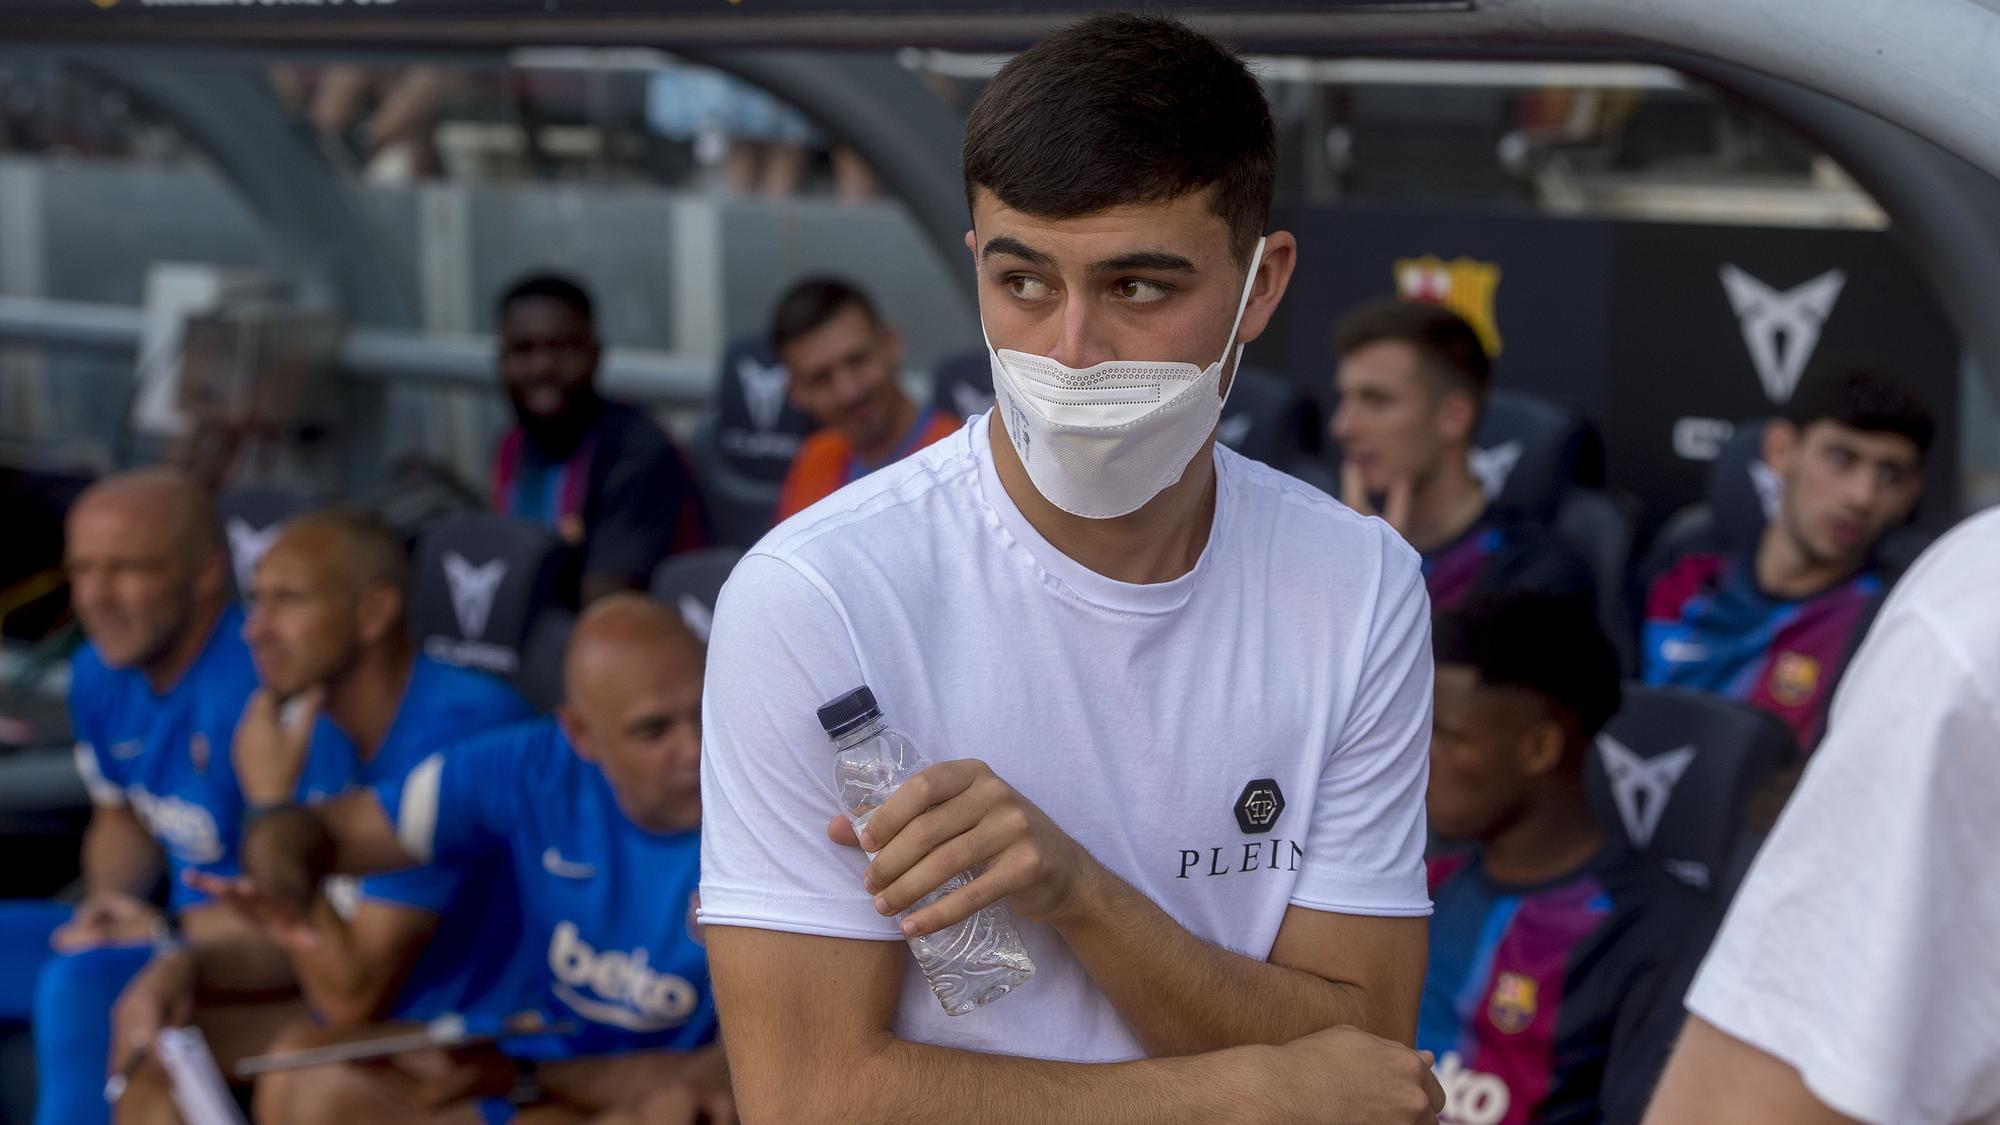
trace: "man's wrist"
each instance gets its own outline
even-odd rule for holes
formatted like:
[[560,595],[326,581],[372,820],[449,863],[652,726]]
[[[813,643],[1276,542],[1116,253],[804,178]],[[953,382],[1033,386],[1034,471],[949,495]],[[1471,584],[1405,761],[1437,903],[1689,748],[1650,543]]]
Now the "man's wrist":
[[258,821],[273,814],[299,807],[296,802],[289,797],[267,800],[246,793],[246,802],[243,826],[245,830]]
[[296,803],[297,780],[282,781],[273,779],[239,778],[247,807],[256,808],[270,808],[290,805]]
[[1044,921],[1067,939],[1073,939],[1098,927],[1105,918],[1107,901],[1117,894],[1123,883],[1078,844],[1078,857],[1072,883],[1058,912]]
[[514,1074],[514,1081],[505,1098],[510,1105],[517,1107],[533,1106],[546,1099],[546,1091],[540,1080],[539,1067],[534,1059],[510,1056]]

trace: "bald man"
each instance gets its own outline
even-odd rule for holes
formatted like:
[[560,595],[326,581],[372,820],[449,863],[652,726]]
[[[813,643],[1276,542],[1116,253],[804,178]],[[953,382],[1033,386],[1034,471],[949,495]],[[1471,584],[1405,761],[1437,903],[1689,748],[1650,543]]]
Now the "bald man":
[[[77,741],[76,761],[94,807],[81,850],[85,898],[75,910],[44,903],[0,903],[0,1003],[8,1017],[25,1018],[31,994],[39,1074],[38,1122],[106,1121],[104,1060],[109,1050],[108,1014],[121,988],[176,927],[192,940],[242,930],[241,923],[181,881],[187,871],[234,875],[242,805],[228,754],[230,734],[256,681],[240,632],[242,617],[226,597],[227,556],[217,519],[205,493],[185,476],[165,468],[109,476],[82,493],[66,516],[65,555],[74,609],[89,642],[71,660],[70,710]],[[149,900],[163,872],[172,877],[165,913]]]
[[[247,878],[234,897],[275,926],[300,924],[311,906],[304,893],[331,872],[381,872],[424,862],[451,867],[496,852],[508,857],[519,883],[525,935],[539,956],[541,1009],[549,1020],[573,1025],[569,1033],[507,1044],[519,1077],[510,1099],[521,1122],[644,1122],[650,1125],[732,1121],[703,949],[692,917],[698,874],[699,764],[703,649],[671,610],[641,596],[620,594],[598,601],[583,615],[573,636],[565,670],[566,699],[556,717],[490,734],[434,754],[406,776],[312,809],[289,810],[259,819],[246,838]],[[449,1122],[509,1119],[509,1101],[463,1098],[481,1068],[473,1062],[448,1063],[434,1054],[402,1057],[394,1067],[331,1066],[269,1076],[256,1089],[257,1120],[268,1123],[374,1120]],[[353,1037],[303,1030],[287,1039],[291,1047]]]
[[[404,625],[405,549],[380,521],[360,512],[335,509],[305,514],[285,523],[257,565],[249,586],[250,613],[243,630],[260,681],[234,734],[232,758],[245,800],[258,815],[359,787],[396,781],[441,745],[532,716],[529,705],[498,679],[416,655]],[[194,1012],[225,1067],[243,1054],[265,1048],[276,1028],[267,1021],[205,1019],[194,1003],[283,995],[294,983],[320,1023],[351,1028],[389,1018],[427,1020],[449,1013],[496,1020],[529,1004],[511,871],[497,861],[450,870],[426,867],[315,893],[299,925],[263,929],[261,936],[198,944],[156,960],[129,988],[116,1009],[116,1040],[128,1045],[148,1042],[161,1025]],[[119,1108],[119,1121],[175,1120],[162,1073],[148,1066],[136,1075]],[[232,875],[194,873],[196,888],[234,904]]]

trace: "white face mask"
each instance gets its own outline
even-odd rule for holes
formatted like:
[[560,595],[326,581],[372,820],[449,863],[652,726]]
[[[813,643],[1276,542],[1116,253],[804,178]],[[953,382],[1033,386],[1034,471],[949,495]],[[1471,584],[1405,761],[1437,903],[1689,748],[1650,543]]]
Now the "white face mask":
[[998,409],[1007,432],[1032,482],[1043,497],[1064,511],[1084,518],[1107,519],[1133,512],[1179,480],[1218,422],[1224,403],[1220,382],[1225,361],[1241,356],[1235,338],[1261,263],[1264,240],[1259,238],[1222,357],[1204,369],[1189,363],[1112,360],[1079,371],[1044,356],[988,347]]

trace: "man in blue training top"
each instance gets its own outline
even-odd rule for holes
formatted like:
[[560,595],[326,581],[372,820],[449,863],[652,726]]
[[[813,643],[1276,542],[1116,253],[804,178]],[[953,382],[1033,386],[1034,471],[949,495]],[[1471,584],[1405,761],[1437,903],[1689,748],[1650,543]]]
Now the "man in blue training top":
[[[103,1094],[111,1005],[124,985],[176,926],[192,941],[247,931],[237,919],[179,880],[185,871],[233,874],[242,807],[228,751],[231,731],[256,679],[240,635],[241,613],[227,602],[227,552],[210,502],[200,488],[176,471],[149,469],[107,477],[81,495],[67,516],[65,554],[74,607],[89,642],[73,659],[70,704],[79,767],[94,806],[81,853],[85,898],[77,908],[42,902],[0,903],[0,1006],[14,1019],[33,1017],[39,1074],[38,1122],[66,1124],[108,1120]],[[173,881],[166,914],[149,900],[164,871]]]
[[[258,564],[250,586],[251,611],[245,631],[261,682],[235,734],[233,757],[245,799],[254,810],[286,806],[296,793],[311,801],[357,786],[395,782],[443,743],[532,716],[531,708],[496,679],[415,655],[404,625],[405,550],[389,529],[365,514],[330,509],[288,521]],[[173,1010],[192,1008],[196,992],[208,999],[279,994],[295,981],[317,1018],[335,1028],[394,1018],[425,1020],[448,1013],[497,1018],[528,1006],[512,874],[498,861],[448,869],[424,867],[352,884],[334,884],[314,901],[307,927],[252,940],[194,945],[149,967],[120,1003],[120,1028],[129,1042],[148,1037]],[[149,1067],[136,1076],[121,1108],[121,1120],[172,1119],[161,1072]],[[220,876],[197,880],[205,892],[226,896],[233,880]],[[334,730],[313,732],[315,713],[323,709]],[[298,712],[285,724],[280,710],[295,699]],[[232,1056],[267,1044],[238,1045]]]
[[[510,1101],[534,1108],[533,1121],[639,1121],[662,1124],[734,1121],[701,939],[694,922],[698,861],[701,647],[670,610],[638,595],[612,595],[583,614],[568,653],[565,702],[558,717],[495,732],[446,749],[401,778],[320,806],[275,812],[259,819],[244,842],[255,857],[233,898],[276,930],[301,926],[325,859],[347,872],[386,871],[424,861],[456,866],[496,851],[508,859],[519,881],[526,940],[545,957],[540,977],[545,1015],[576,1026],[568,1035],[509,1045],[521,1073]],[[393,1067],[329,1066],[271,1075],[258,1083],[258,1120],[266,1122],[471,1120],[472,1106],[439,1097],[477,1064],[427,1053],[400,1056]],[[320,1031],[288,1037],[288,1047],[360,1037]],[[487,1101],[487,1120],[507,1120],[507,1104]]]
[[1437,666],[1428,812],[1438,835],[1471,844],[1470,849],[1429,860],[1434,909],[1416,1046],[1432,1053],[1448,1100],[1441,1120],[1455,1125],[1520,1125],[1527,1122],[1638,1122],[1682,1021],[1680,998],[1716,920],[1705,900],[1602,831],[1586,804],[1582,767],[1598,731],[1620,704],[1617,662],[1593,615],[1572,599],[1520,593],[1479,598],[1438,616],[1433,632]]
[[1771,712],[1791,726],[1806,752],[1817,744],[1834,687],[1878,606],[1885,588],[1874,555],[1884,536],[1907,519],[1922,492],[1922,464],[1935,428],[1930,412],[1896,380],[1864,367],[1836,367],[1810,372],[1780,418],[1765,427],[1763,459],[1783,485],[1779,502],[1753,553],[1732,558],[1706,552],[1685,557],[1653,584],[1648,600],[1642,648],[1642,676],[1648,684],[1677,686],[1729,696]]

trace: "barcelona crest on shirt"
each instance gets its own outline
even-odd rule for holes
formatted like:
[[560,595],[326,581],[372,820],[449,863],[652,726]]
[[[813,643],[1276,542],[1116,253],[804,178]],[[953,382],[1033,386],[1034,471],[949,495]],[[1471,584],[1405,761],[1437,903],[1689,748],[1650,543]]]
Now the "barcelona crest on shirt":
[[1769,681],[1769,688],[1772,698],[1782,706],[1797,707],[1808,703],[1813,697],[1818,687],[1821,669],[1818,661],[1802,653],[1787,652],[1781,654],[1774,664]]
[[1537,1012],[1538,983],[1533,977],[1518,972],[1507,971],[1499,974],[1488,1000],[1488,1019],[1502,1032],[1515,1035],[1530,1026]]

